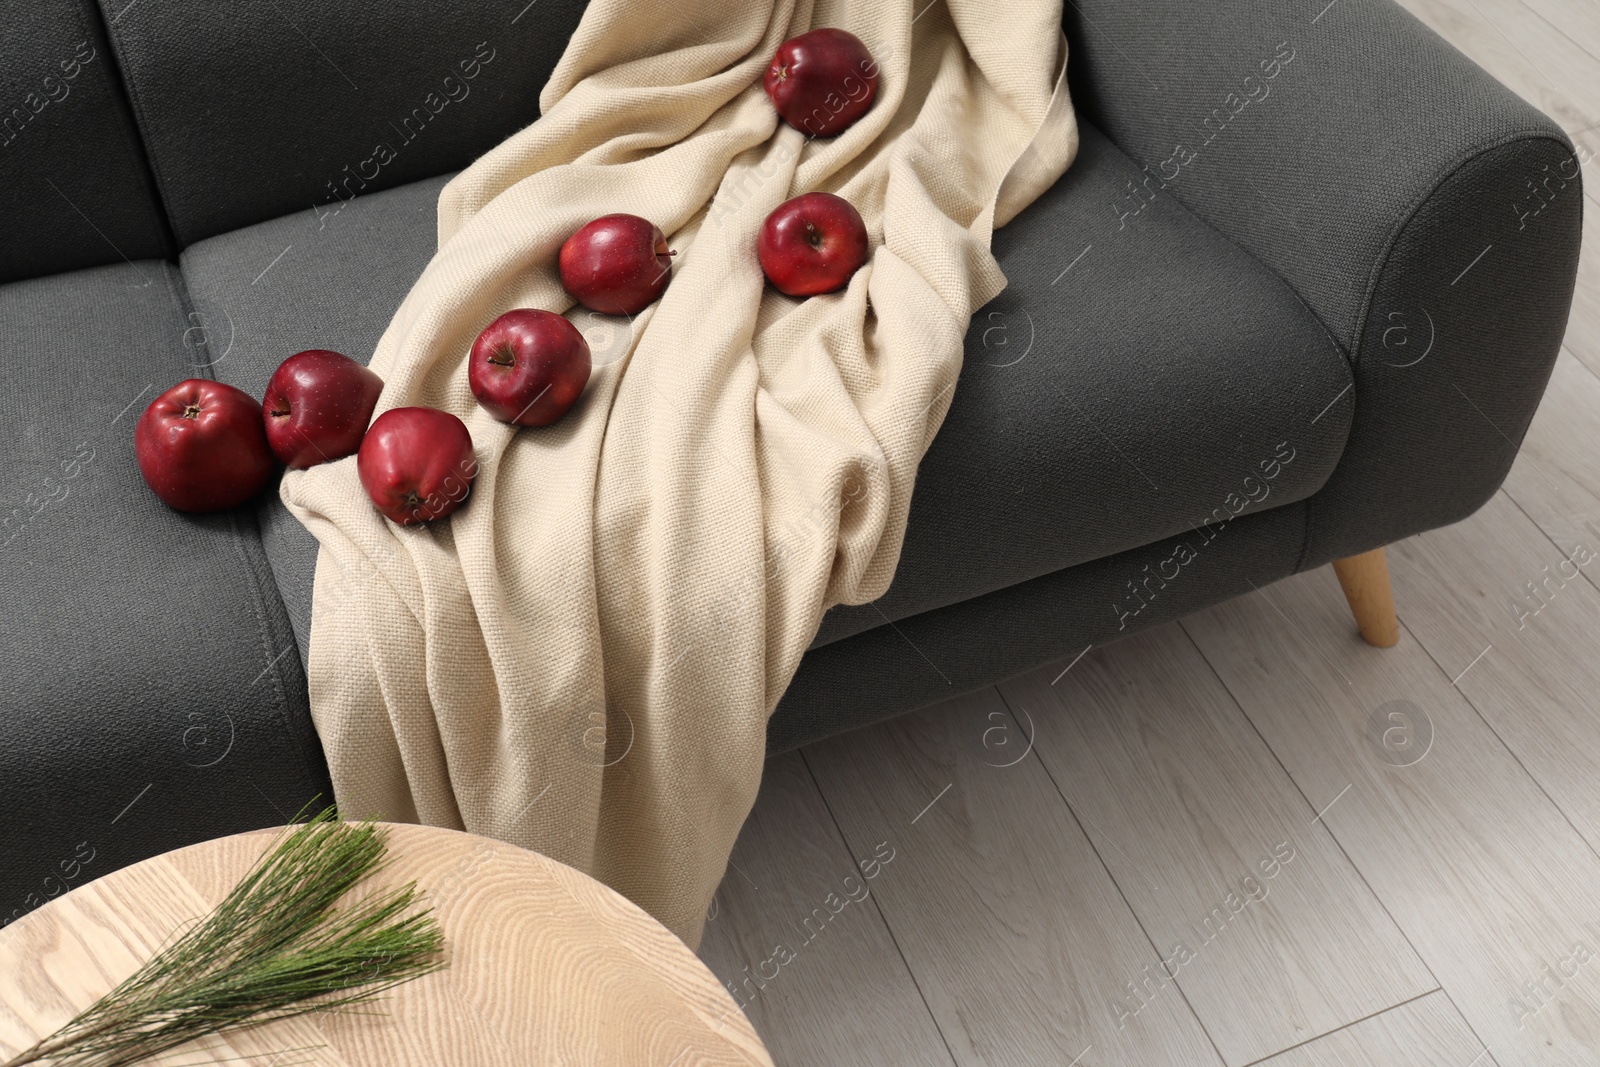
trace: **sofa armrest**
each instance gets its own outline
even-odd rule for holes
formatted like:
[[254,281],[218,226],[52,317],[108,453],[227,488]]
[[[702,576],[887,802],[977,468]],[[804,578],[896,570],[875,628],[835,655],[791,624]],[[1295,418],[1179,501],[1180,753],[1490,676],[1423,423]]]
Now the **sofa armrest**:
[[1108,209],[1134,225],[1140,203],[1171,194],[1281,275],[1316,314],[1351,360],[1354,390],[1329,404],[1355,404],[1345,456],[1312,503],[1302,569],[1462,518],[1489,498],[1504,478],[1550,374],[1565,328],[1576,273],[1582,206],[1580,162],[1562,130],[1389,0],[1341,0],[1286,4],[1278,0],[1223,0],[1202,6],[1185,0],[1069,0],[1065,13],[1075,100],[1082,114],[1146,167],[1146,179]]

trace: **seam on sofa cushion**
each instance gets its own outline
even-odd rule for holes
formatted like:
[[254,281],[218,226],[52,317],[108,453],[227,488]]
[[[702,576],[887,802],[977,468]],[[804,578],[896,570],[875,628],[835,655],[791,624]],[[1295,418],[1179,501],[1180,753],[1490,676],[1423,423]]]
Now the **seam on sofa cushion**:
[[[252,551],[251,541],[258,549],[260,537],[254,514],[236,510],[231,516],[235,537],[235,550],[249,578],[258,628],[267,662],[263,673],[271,677],[278,713],[286,734],[301,750],[303,762],[301,767],[307,794],[320,793],[328,804],[333,800],[327,781],[316,781],[314,769],[325,765],[325,757],[313,730],[300,729],[289,710],[290,698],[285,678],[286,662],[292,652],[294,666],[300,668],[298,681],[304,679],[297,641],[289,629],[281,600],[277,606],[282,625],[274,626],[268,617],[272,613],[267,596],[278,596],[276,588],[261,571],[268,564],[258,551]],[[287,643],[281,651],[274,647],[280,640]]]
[[85,36],[105,44],[107,63],[113,73],[107,80],[108,87],[121,105],[127,108],[126,118],[133,123],[131,129],[121,121],[115,123],[118,133],[132,149],[133,156],[141,162],[144,179],[155,198],[154,204],[160,239],[168,256],[174,255],[177,249],[176,237],[153,165],[120,63],[112,43],[110,26],[105,22],[100,8],[91,0],[82,0],[93,7],[93,16],[87,16],[81,3],[72,3],[76,23]]
[[[1305,499],[1305,521],[1302,528],[1302,541],[1300,550],[1295,561],[1293,573],[1298,574],[1302,572],[1311,546],[1311,531],[1317,507],[1315,502],[1317,494]],[[1352,405],[1352,412],[1355,404],[1357,398],[1353,398]]]
[[[251,552],[249,542],[260,544],[259,528],[252,512],[245,519],[240,508],[229,513],[234,551],[249,582],[251,608],[267,666],[262,673],[271,677],[277,713],[285,733],[300,749],[304,761],[299,771],[325,766],[325,758],[312,731],[300,729],[290,712],[291,699],[285,682],[283,662],[292,651],[301,677],[304,678],[304,668],[299,659],[298,643],[288,625],[286,612],[275,584],[270,581],[270,568],[264,556]],[[170,266],[165,272],[168,284],[186,325],[194,322],[196,314],[181,270]],[[313,790],[326,792],[327,781],[317,782],[309,772],[304,777],[308,793]],[[210,380],[217,381],[212,361],[198,368]],[[268,595],[277,598],[277,618],[273,617]],[[289,647],[279,652],[278,641],[287,641]],[[326,798],[331,803],[332,797],[329,792]]]
[[127,77],[122,59],[120,42],[111,23],[105,20],[104,13],[96,2],[96,18],[108,46],[108,57],[115,74],[114,82],[120,86],[129,108],[137,137],[131,139],[136,149],[136,154],[143,162],[152,188],[156,197],[164,240],[166,241],[169,258],[174,258],[181,249],[166,196],[164,179],[153,153],[149,150],[147,128],[142,104],[132,83]]
[[107,80],[111,90],[127,110],[127,117],[133,124],[130,130],[119,122],[118,129],[142,164],[143,175],[154,197],[161,238],[169,257],[175,255],[178,245],[158,176],[154,168],[154,161],[144,140],[144,131],[115,47],[111,29],[98,5],[91,0],[84,0],[93,7],[93,16],[86,17],[81,7],[74,5],[80,27],[87,33],[103,41],[106,46],[107,62],[114,75]]

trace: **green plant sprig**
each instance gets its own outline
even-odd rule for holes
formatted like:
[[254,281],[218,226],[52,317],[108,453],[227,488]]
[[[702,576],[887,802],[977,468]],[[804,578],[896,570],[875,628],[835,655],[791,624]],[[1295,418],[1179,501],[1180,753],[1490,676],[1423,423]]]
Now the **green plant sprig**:
[[313,1012],[345,1009],[368,1001],[395,986],[444,967],[443,936],[429,908],[407,914],[417,897],[415,882],[377,892],[342,910],[333,906],[352,886],[387,866],[385,832],[370,821],[347,825],[330,807],[287,831],[209,915],[178,937],[104,997],[49,1036],[0,1065],[10,1067],[46,1062],[62,1067],[121,1067],[209,1034]]

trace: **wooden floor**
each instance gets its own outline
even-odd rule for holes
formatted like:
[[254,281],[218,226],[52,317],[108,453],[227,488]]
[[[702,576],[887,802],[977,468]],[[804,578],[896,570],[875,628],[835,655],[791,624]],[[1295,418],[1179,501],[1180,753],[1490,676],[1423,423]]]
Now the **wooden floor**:
[[[773,761],[715,904],[701,954],[739,999],[780,1065],[934,1065],[1448,1067],[1600,1064],[1600,170],[1592,164],[1580,289],[1557,372],[1504,489],[1471,520],[1391,546],[1389,558],[1403,630],[1399,647],[1383,652],[1361,644],[1330,569],[1298,576],[1187,619],[1000,686]],[[1559,122],[1591,153],[1600,152],[1600,4],[1592,0],[1402,0],[1414,13]]]

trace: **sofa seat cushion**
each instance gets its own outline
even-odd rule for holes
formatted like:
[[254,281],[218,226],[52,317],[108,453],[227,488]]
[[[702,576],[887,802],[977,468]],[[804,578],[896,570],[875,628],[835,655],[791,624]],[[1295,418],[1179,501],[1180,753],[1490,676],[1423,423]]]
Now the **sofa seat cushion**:
[[189,325],[178,272],[161,261],[141,261],[0,286],[0,333],[8,342],[0,367],[0,595],[0,713],[6,732],[0,751],[0,856],[0,923],[84,880],[161,851],[208,838],[281,822],[328,785],[309,717],[301,664],[248,513],[193,517],[169,510],[144,486],[134,458],[133,428],[148,401],[175,382],[198,373],[183,339]]
[[1084,123],[1079,158],[1060,181],[994,237],[993,248],[1010,282],[1005,292],[976,314],[966,339],[966,360],[949,415],[920,467],[899,567],[891,589],[875,604],[835,609],[824,622],[817,645],[1201,527],[1302,500],[1321,488],[1341,456],[1355,404],[1348,361],[1315,316],[1278,277],[1186,209],[1094,128]]
[[[1085,126],[1079,159],[1058,185],[995,237],[995,250],[1012,284],[976,316],[967,339],[967,361],[948,417],[920,472],[899,570],[889,593],[872,605],[837,608],[825,618],[817,645],[1249,512],[1267,510],[1306,498],[1322,485],[1340,456],[1353,405],[1348,364],[1319,322],[1280,280],[1157,188],[1102,135]],[[210,239],[186,250],[182,263],[198,314],[225,327],[231,346],[215,368],[222,379],[258,393],[279,360],[304,347],[333,347],[365,361],[434,246],[434,208],[441,180],[357,198],[328,220],[308,211]],[[262,515],[267,548],[302,643],[308,633],[315,544],[274,501]]]

